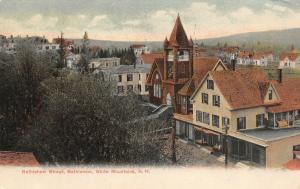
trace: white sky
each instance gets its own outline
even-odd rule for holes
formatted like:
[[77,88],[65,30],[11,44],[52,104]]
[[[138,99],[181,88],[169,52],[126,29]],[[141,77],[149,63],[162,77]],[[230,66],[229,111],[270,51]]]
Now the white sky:
[[145,1],[129,0],[91,0],[87,1],[81,0],[0,0],[0,34],[11,35],[44,35],[50,39],[59,35],[60,31],[64,32],[66,37],[71,38],[82,38],[84,31],[88,32],[90,38],[108,40],[121,40],[125,41],[132,40],[164,40],[170,33],[178,13],[180,13],[182,21],[188,35],[198,39],[212,37],[216,37],[246,32],[293,28],[300,27],[300,0],[229,0],[149,0]]

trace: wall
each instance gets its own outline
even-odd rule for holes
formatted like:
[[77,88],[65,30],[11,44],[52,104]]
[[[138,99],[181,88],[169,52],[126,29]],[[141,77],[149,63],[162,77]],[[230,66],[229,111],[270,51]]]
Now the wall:
[[[127,86],[129,85],[133,85],[133,89],[135,93],[142,95],[148,95],[149,93],[150,92],[146,91],[146,84],[145,86],[146,78],[147,73],[126,73],[124,74],[114,74],[113,77],[116,82],[117,80],[117,86],[124,86],[124,91],[125,95],[127,91]],[[133,77],[132,81],[127,81],[127,76],[128,74],[132,74],[133,76]],[[122,75],[122,81],[120,82],[118,82],[119,75]],[[139,94],[138,90],[138,87],[139,83],[141,86],[141,91]],[[141,78],[139,81],[139,75],[141,74]]]
[[[193,121],[198,124],[208,126],[217,131],[222,132],[222,117],[226,117],[229,118],[231,117],[230,107],[229,105],[221,93],[216,84],[214,84],[214,90],[208,89],[207,88],[206,80],[208,79],[212,79],[209,75],[208,77],[204,82],[197,93],[194,98],[193,107]],[[197,110],[211,114],[210,115],[210,125],[196,121],[196,112]],[[219,116],[219,128],[212,126],[212,114]],[[220,97],[220,107],[217,107],[212,105],[213,101],[213,95],[219,95]],[[204,93],[208,94],[208,104],[206,104],[202,103],[202,93]],[[229,126],[231,129],[232,120],[230,118],[230,123]]]
[[[208,79],[212,79],[209,75],[208,77],[204,82],[197,93],[194,98],[193,107],[193,121],[198,124],[209,126],[221,132],[222,132],[222,117],[226,117],[230,119],[229,130],[230,131],[236,131],[237,127],[237,118],[242,117],[246,117],[246,129],[252,129],[256,128],[256,115],[259,114],[265,114],[265,118],[267,116],[265,107],[258,107],[249,109],[233,110],[232,110],[230,106],[227,102],[215,83],[214,86],[214,90],[208,89],[207,88],[206,80]],[[211,114],[210,115],[210,125],[196,121],[196,112],[197,110]],[[219,116],[219,128],[212,126],[212,114]],[[213,101],[213,95],[217,95],[220,96],[220,107],[217,107],[212,105]],[[202,103],[202,93],[204,93],[208,94],[208,104],[206,104]]]
[[277,140],[269,143],[269,145],[266,150],[266,157],[267,155],[266,162],[266,166],[275,168],[280,167],[287,162],[293,159],[293,146],[298,145],[300,145],[300,135],[292,137],[291,137],[280,140]]
[[232,123],[231,121],[231,126],[230,130],[235,131],[237,130],[237,118],[244,117],[246,117],[246,129],[253,129],[257,128],[256,125],[256,115],[261,114],[265,114],[265,118],[267,116],[265,107],[258,107],[254,108],[246,109],[236,110],[232,111],[231,117]]

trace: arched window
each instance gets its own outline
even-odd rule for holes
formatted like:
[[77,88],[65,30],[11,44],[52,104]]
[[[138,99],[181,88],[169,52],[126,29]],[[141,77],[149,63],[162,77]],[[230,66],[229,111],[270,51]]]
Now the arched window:
[[154,97],[161,98],[161,80],[159,74],[157,74],[155,75],[154,86]]

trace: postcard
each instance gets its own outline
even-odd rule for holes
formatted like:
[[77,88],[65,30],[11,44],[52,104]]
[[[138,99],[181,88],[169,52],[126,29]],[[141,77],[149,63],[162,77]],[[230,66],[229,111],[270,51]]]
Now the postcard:
[[300,189],[300,40],[300,3],[296,0],[253,0],[249,1],[201,0],[149,0],[145,1],[123,0],[74,0],[0,0],[0,189],[31,188],[88,188],[191,188],[195,187],[214,188],[281,188]]

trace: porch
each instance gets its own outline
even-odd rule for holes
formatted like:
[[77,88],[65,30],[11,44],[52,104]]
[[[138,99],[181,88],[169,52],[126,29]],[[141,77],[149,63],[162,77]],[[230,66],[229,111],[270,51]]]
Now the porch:
[[300,127],[300,110],[292,110],[294,111],[275,113],[268,113],[268,127],[271,128],[279,128],[296,127]]

